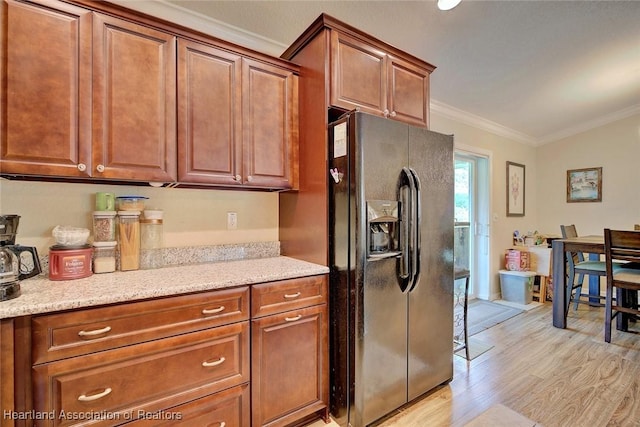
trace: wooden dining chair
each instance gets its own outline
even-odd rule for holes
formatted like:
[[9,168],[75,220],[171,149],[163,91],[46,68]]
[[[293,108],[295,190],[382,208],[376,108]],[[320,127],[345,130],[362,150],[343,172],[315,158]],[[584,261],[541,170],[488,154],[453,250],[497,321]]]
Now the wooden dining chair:
[[[628,321],[624,315],[640,316],[640,310],[638,306],[638,292],[640,288],[640,231],[627,231],[604,229],[605,245],[605,259],[607,280],[605,306],[605,342],[611,342],[611,321],[617,316],[622,316],[621,329],[626,330]],[[623,268],[613,269],[616,261],[628,262]],[[616,298],[614,302],[613,293],[614,287],[616,291]]]
[[[596,298],[600,300],[605,300],[599,293],[595,295],[588,293],[582,293],[582,288],[585,276],[597,276],[598,278],[606,276],[606,266],[604,261],[597,261],[585,260],[582,252],[571,252],[566,254],[568,277],[568,282],[572,286],[567,286],[566,305],[565,311],[567,312],[572,300],[574,301],[574,310],[577,310],[579,303],[589,303],[589,300]],[[560,225],[562,238],[573,238],[578,237],[576,227],[573,225]],[[581,297],[588,297],[588,299],[583,301]]]

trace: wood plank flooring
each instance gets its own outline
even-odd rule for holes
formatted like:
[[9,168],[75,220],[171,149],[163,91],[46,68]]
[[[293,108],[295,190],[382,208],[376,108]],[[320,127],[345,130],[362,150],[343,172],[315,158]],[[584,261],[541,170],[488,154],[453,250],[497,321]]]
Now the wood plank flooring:
[[483,341],[495,345],[492,349],[469,362],[458,356],[454,356],[454,380],[380,422],[377,427],[430,427],[463,426],[495,405],[502,405],[545,427],[582,426],[640,426],[640,324],[632,327],[636,332],[612,331],[612,343],[604,343],[604,309],[581,305],[577,311],[570,310],[566,330],[552,327],[551,302],[543,306],[524,313],[473,336]]

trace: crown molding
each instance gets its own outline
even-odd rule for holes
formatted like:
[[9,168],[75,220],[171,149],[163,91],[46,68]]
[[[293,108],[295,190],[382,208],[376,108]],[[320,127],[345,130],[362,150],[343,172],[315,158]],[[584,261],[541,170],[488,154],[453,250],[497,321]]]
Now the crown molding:
[[271,56],[279,57],[288,46],[257,34],[242,29],[207,16],[184,8],[176,4],[167,2],[163,0],[142,0],[138,1],[126,0],[110,0],[112,3],[171,22],[190,28],[215,37]]
[[430,105],[431,111],[435,112],[443,116],[471,126],[483,130],[529,145],[537,145],[536,139],[528,135],[511,129],[468,112],[456,108],[431,98]]
[[541,138],[538,141],[538,145],[543,145],[563,139],[602,126],[627,118],[640,113],[640,104],[637,104],[630,107],[601,117],[564,130],[559,132],[554,133]]

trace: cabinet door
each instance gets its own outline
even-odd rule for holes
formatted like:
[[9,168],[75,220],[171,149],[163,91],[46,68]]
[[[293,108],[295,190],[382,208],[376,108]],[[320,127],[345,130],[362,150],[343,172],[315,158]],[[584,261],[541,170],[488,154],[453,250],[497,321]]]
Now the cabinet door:
[[283,425],[290,424],[311,414],[326,409],[328,398],[328,369],[326,304],[316,306],[265,317],[252,321],[252,426]]
[[388,103],[390,116],[398,120],[422,126],[427,126],[428,122],[428,117],[429,81],[430,73],[427,71],[401,59],[389,56],[388,83]]
[[83,177],[90,173],[91,99],[91,12],[62,2],[47,1],[26,3],[10,0],[4,0],[0,8],[2,59],[0,66],[0,170],[5,173]]
[[94,177],[172,182],[176,180],[176,78],[176,44],[174,36],[154,29],[109,16],[94,13],[93,42],[93,169],[91,173]]
[[245,58],[243,64],[243,179],[245,186],[265,188],[287,189],[297,186],[298,109],[298,77],[288,70]]
[[331,31],[331,95],[330,104],[348,110],[358,107],[363,111],[375,114],[383,114],[387,108],[387,97],[386,93],[387,77],[386,53],[359,40],[336,31]]
[[236,186],[241,184],[242,152],[241,114],[241,56],[199,43],[179,39],[178,47],[178,181],[188,183],[218,184],[228,186]]

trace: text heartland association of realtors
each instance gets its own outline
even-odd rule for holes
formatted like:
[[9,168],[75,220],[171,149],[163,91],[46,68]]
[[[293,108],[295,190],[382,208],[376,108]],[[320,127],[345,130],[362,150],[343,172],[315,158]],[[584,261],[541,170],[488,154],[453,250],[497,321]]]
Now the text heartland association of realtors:
[[141,419],[152,420],[182,420],[182,413],[178,412],[169,412],[165,411],[149,412],[144,410],[119,412],[101,411],[89,411],[85,412],[69,411],[52,411],[46,412],[33,410],[27,411],[16,411],[4,410],[2,415],[3,419],[20,420],[66,420],[70,421],[93,420],[137,420]]

